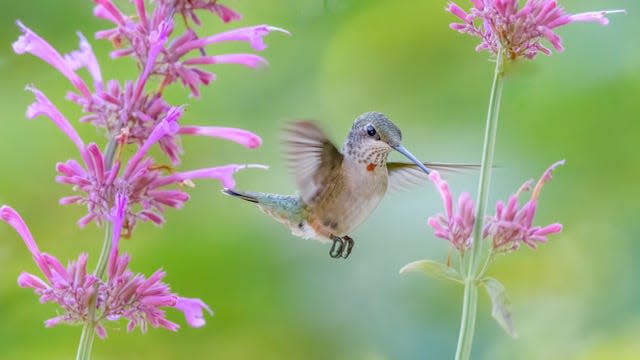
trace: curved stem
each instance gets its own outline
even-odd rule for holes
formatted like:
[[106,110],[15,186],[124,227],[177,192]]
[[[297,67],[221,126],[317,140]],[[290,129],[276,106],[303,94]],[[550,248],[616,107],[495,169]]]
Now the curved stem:
[[472,235],[473,243],[471,253],[470,266],[468,270],[468,275],[474,274],[477,270],[481,245],[482,234],[486,209],[486,205],[488,200],[490,181],[494,160],[494,153],[498,123],[499,111],[504,80],[503,65],[503,51],[500,47],[497,57],[486,122],[484,143],[483,148],[476,206],[476,219]]
[[463,303],[462,316],[455,360],[464,359],[468,359],[470,355],[472,345],[472,341],[475,327],[475,323],[477,306],[477,299],[478,289],[474,280],[470,279],[466,279],[465,282]]
[[[87,319],[83,327],[79,344],[76,356],[76,360],[86,360],[90,359],[92,346],[95,335],[96,319],[96,297],[94,296],[89,300]],[[102,278],[104,274],[108,260],[111,247],[111,222],[105,222],[105,234],[101,252],[94,274],[98,278]],[[95,294],[97,293],[97,286]]]
[[477,296],[478,290],[477,283],[479,258],[481,254],[482,242],[482,234],[488,198],[491,174],[493,163],[499,112],[504,79],[503,66],[504,62],[503,49],[499,48],[496,62],[487,115],[478,189],[478,195],[476,203],[476,218],[472,235],[473,242],[472,247],[467,253],[469,258],[466,264],[465,285],[460,329],[456,355],[456,360],[464,360],[469,359],[473,341],[477,304]]

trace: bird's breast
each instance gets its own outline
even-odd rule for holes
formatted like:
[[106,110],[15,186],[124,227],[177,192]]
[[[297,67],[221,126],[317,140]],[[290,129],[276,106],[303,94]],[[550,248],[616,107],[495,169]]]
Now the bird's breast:
[[342,236],[347,235],[366,219],[378,205],[387,190],[388,178],[386,163],[378,164],[359,161],[344,161],[341,176],[337,177],[323,198],[315,205],[310,214],[310,225],[320,234]]

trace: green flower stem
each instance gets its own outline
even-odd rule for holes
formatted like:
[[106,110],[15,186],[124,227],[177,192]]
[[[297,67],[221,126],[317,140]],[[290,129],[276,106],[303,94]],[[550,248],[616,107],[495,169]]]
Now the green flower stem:
[[455,360],[468,359],[471,351],[472,343],[475,327],[475,323],[477,307],[477,302],[478,288],[476,283],[474,280],[467,278],[464,285],[464,293],[462,313],[462,317]]
[[455,360],[464,360],[469,359],[473,341],[477,304],[478,285],[477,280],[481,254],[482,242],[483,220],[485,216],[488,199],[491,171],[493,167],[494,153],[500,105],[504,79],[504,58],[503,49],[499,47],[496,63],[487,116],[478,190],[478,195],[476,203],[476,219],[472,235],[473,241],[472,248],[466,253],[469,257],[466,266],[464,294],[460,330]]
[[[95,335],[96,317],[96,304],[97,284],[93,296],[91,297],[88,306],[88,310],[87,319],[83,327],[79,344],[76,356],[76,360],[88,360],[91,356],[92,346]],[[98,262],[94,271],[94,276],[99,279],[103,277],[105,272],[111,249],[111,245],[112,227],[110,222],[105,222],[105,233],[102,248]],[[105,152],[105,162],[107,169],[110,169],[113,163],[115,155],[117,151],[118,143],[115,136],[110,139],[107,145]]]
[[[93,340],[95,335],[96,317],[96,297],[94,296],[89,300],[87,319],[83,327],[76,357],[76,360],[86,360],[90,359]],[[94,274],[98,278],[102,278],[105,272],[111,248],[111,222],[105,222],[105,234],[101,252]]]

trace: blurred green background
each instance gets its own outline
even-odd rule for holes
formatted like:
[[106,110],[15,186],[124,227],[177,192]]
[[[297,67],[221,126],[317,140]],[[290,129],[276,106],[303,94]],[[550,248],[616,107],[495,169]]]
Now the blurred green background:
[[[628,15],[613,15],[609,26],[579,23],[558,29],[567,51],[516,65],[505,86],[496,153],[500,167],[495,171],[491,198],[504,199],[528,178],[537,178],[549,164],[564,157],[567,161],[543,191],[536,223],[563,222],[565,230],[535,252],[527,248],[499,259],[489,273],[502,281],[510,292],[519,339],[511,340],[492,320],[487,296],[481,294],[473,356],[478,359],[640,359],[639,219],[640,135],[640,5],[635,1],[572,1],[562,2],[569,12],[626,7]],[[347,262],[330,259],[327,245],[299,239],[249,205],[221,195],[218,183],[200,180],[184,210],[168,209],[164,228],[142,223],[121,247],[133,255],[132,270],[149,274],[160,266],[168,272],[166,280],[180,295],[203,298],[216,312],[204,328],[190,329],[179,312],[168,310],[168,317],[183,326],[177,334],[160,329],[126,334],[124,322],[109,326],[109,339],[94,343],[94,359],[186,358],[249,359],[442,359],[454,357],[463,288],[414,274],[400,276],[397,271],[408,262],[424,258],[446,260],[448,245],[433,235],[425,219],[443,209],[438,195],[432,185],[386,197],[372,217],[353,234],[357,246]],[[237,175],[238,188],[292,194],[294,186],[280,157],[279,129],[290,118],[311,118],[321,121],[336,142],[341,144],[355,116],[375,109],[387,113],[403,130],[405,146],[423,160],[478,162],[493,66],[486,53],[475,53],[476,40],[447,29],[453,17],[443,11],[444,1],[412,1],[231,0],[223,2],[245,15],[242,21],[226,26],[208,15],[200,34],[210,34],[242,25],[266,23],[290,30],[292,38],[275,32],[267,37],[269,67],[256,71],[232,65],[214,66],[219,79],[203,91],[201,101],[190,100],[182,123],[235,126],[255,131],[263,137],[263,147],[252,151],[220,140],[186,138],[183,170],[230,162],[270,164],[270,171],[248,170]],[[76,30],[88,36],[111,25],[93,17],[91,0],[0,2],[0,202],[12,205],[25,217],[41,249],[66,261],[88,250],[92,268],[100,247],[101,231],[94,225],[79,231],[74,221],[85,213],[81,207],[57,205],[58,198],[71,194],[70,188],[53,182],[55,162],[78,157],[70,141],[46,119],[25,120],[24,113],[33,96],[22,89],[30,82],[42,89],[70,120],[81,115],[76,106],[62,99],[70,87],[65,78],[33,56],[16,56],[9,47],[19,33],[14,21],[19,18],[64,53],[77,48]],[[15,281],[21,271],[38,272],[29,253],[10,226],[1,225],[0,236],[0,359],[66,359],[74,356],[81,328],[66,326],[44,329],[42,321],[56,315],[56,304],[40,305],[31,290],[18,288]],[[105,78],[131,79],[136,68],[130,59],[108,60],[109,43],[92,41]],[[448,175],[453,190],[476,192],[476,174]],[[105,141],[90,125],[76,126],[85,141]],[[244,43],[209,48],[209,53],[249,51]],[[174,104],[184,103],[188,92],[176,85],[167,93]]]

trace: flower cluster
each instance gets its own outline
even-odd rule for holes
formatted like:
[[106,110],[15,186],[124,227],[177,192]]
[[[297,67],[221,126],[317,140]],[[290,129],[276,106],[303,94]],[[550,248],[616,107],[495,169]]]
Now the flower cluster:
[[588,12],[572,15],[565,12],[563,8],[559,6],[555,0],[526,0],[524,6],[519,7],[519,0],[471,0],[473,6],[468,13],[455,3],[450,1],[445,9],[463,22],[450,24],[450,28],[461,33],[465,33],[480,38],[481,42],[475,50],[479,51],[486,50],[496,55],[501,47],[505,50],[510,59],[514,60],[520,57],[532,59],[540,52],[546,55],[550,55],[552,51],[541,44],[541,40],[545,39],[559,52],[563,51],[561,39],[553,30],[561,26],[574,22],[597,22],[603,25],[608,25],[608,19],[604,16],[609,13],[624,12],[619,10]]
[[107,279],[103,280],[87,272],[87,254],[81,254],[76,261],[71,261],[66,268],[56,257],[40,251],[26,224],[18,213],[9,206],[0,207],[0,219],[13,227],[23,240],[43,275],[44,279],[24,271],[18,278],[19,287],[33,288],[42,303],[51,302],[57,303],[61,308],[63,313],[45,321],[45,327],[51,327],[61,323],[80,324],[88,322],[90,306],[95,302],[96,312],[94,320],[96,332],[100,338],[106,338],[105,321],[118,321],[122,317],[128,320],[127,330],[131,331],[138,326],[144,333],[149,325],[175,331],[180,327],[165,318],[164,308],[171,307],[183,312],[188,324],[193,327],[204,326],[203,311],[211,312],[208,306],[199,299],[184,298],[172,293],[167,285],[161,281],[165,274],[161,269],[147,278],[140,274],[134,274],[128,268],[130,256],[118,254],[118,245],[124,220],[127,198],[123,195],[118,195],[110,219],[113,224],[112,248],[108,264]]
[[[494,252],[506,252],[518,249],[521,243],[536,249],[536,242],[547,242],[546,236],[562,231],[562,225],[558,223],[551,224],[543,227],[533,225],[539,195],[544,183],[551,179],[551,173],[557,167],[564,164],[564,159],[551,165],[543,174],[535,186],[530,199],[522,207],[518,207],[518,199],[521,193],[529,189],[532,181],[528,181],[514,194],[510,196],[508,202],[498,201],[496,205],[496,214],[487,218],[483,233],[483,238],[492,238],[492,248]],[[428,219],[428,223],[434,230],[435,235],[450,242],[452,246],[461,252],[470,248],[473,242],[472,233],[476,218],[473,202],[467,193],[463,193],[459,196],[457,211],[453,210],[452,197],[448,185],[440,176],[437,171],[433,171],[429,178],[439,190],[444,204],[445,214],[439,214]]]
[[[232,41],[246,42],[257,52],[265,49],[264,37],[272,31],[287,31],[266,25],[240,28],[200,38],[191,26],[201,24],[197,12],[203,11],[215,14],[225,23],[240,18],[239,14],[214,0],[158,0],[145,4],[144,0],[132,0],[136,13],[131,16],[125,14],[110,0],[95,0],[94,15],[114,23],[114,28],[97,32],[96,38],[110,40],[116,48],[111,54],[112,58],[130,56],[137,62],[139,72],[135,80],[103,80],[103,74],[89,41],[79,32],[79,49],[63,55],[26,25],[16,21],[22,33],[12,46],[17,54],[29,53],[46,62],[68,79],[72,87],[66,98],[80,107],[83,113],[80,122],[89,123],[104,131],[108,141],[104,147],[83,141],[73,126],[44,93],[33,86],[26,87],[36,98],[27,110],[26,118],[47,117],[68,137],[78,150],[78,158],[56,164],[56,182],[71,186],[75,194],[60,199],[61,204],[79,204],[86,206],[87,212],[77,223],[81,228],[91,222],[114,229],[108,244],[109,256],[100,259],[94,273],[87,272],[87,255],[83,254],[65,266],[53,256],[40,252],[28,228],[18,213],[7,205],[0,208],[0,219],[13,227],[22,238],[44,277],[23,272],[18,279],[19,286],[33,288],[42,302],[55,302],[63,309],[61,314],[45,322],[47,328],[61,323],[82,324],[102,338],[106,337],[105,322],[127,319],[129,332],[138,326],[143,332],[150,326],[176,330],[179,326],[165,318],[165,308],[174,308],[183,312],[189,325],[196,327],[204,325],[203,311],[212,312],[200,299],[184,298],[172,293],[163,280],[165,273],[160,269],[148,277],[129,270],[130,256],[118,254],[120,237],[129,237],[139,220],[162,225],[166,208],[181,208],[189,198],[183,186],[192,186],[192,180],[205,178],[219,180],[224,188],[234,188],[233,174],[240,169],[264,166],[235,164],[184,171],[176,171],[182,152],[180,141],[182,134],[227,139],[249,148],[260,147],[261,138],[246,130],[228,127],[181,125],[183,106],[173,106],[163,99],[163,89],[178,81],[188,88],[191,96],[198,97],[202,86],[210,83],[216,76],[200,67],[204,65],[230,63],[253,67],[266,63],[265,59],[254,54],[233,54],[207,55],[204,48],[208,45]],[[157,144],[173,165],[154,159],[149,150]],[[181,15],[187,25],[184,33],[174,36],[174,19]],[[82,68],[89,73],[91,85],[78,74]],[[151,89],[152,76],[160,86]],[[91,349],[81,342],[80,350]],[[124,150],[129,146],[135,147],[130,151]],[[123,154],[133,154],[126,159]]]
[[447,182],[442,179],[437,171],[432,171],[429,178],[437,188],[443,200],[445,211],[445,215],[439,214],[428,219],[428,223],[434,230],[434,234],[438,237],[449,241],[453,247],[461,251],[468,249],[472,243],[471,235],[475,221],[475,216],[474,205],[468,193],[464,192],[459,196],[458,203],[457,212],[454,212],[452,197]]
[[[254,54],[226,54],[213,56],[199,55],[185,59],[189,54],[210,44],[231,41],[240,41],[249,43],[255,51],[266,49],[263,39],[268,33],[275,30],[287,33],[285,30],[265,25],[241,28],[201,38],[191,29],[170,40],[174,31],[173,15],[178,12],[188,15],[200,8],[209,9],[227,21],[237,18],[229,9],[219,4],[208,4],[190,1],[163,1],[158,3],[150,13],[142,0],[135,0],[137,16],[125,16],[110,0],[98,0],[95,9],[95,14],[114,23],[117,27],[96,33],[97,38],[110,39],[118,49],[111,53],[112,57],[132,56],[139,64],[141,71],[136,81],[126,81],[122,84],[116,80],[103,81],[100,67],[89,43],[81,33],[79,50],[63,56],[32,30],[18,22],[23,34],[13,45],[14,51],[20,54],[30,53],[44,60],[69,79],[77,92],[70,92],[66,98],[80,105],[85,115],[80,120],[105,129],[108,137],[115,137],[126,131],[126,142],[141,145],[160,121],[164,118],[171,107],[162,98],[162,89],[179,79],[188,88],[193,96],[200,96],[199,87],[210,83],[216,76],[199,67],[203,65],[231,63],[252,67],[267,63],[265,59]],[[175,165],[182,151],[176,135],[168,135],[159,140],[160,147]],[[81,68],[86,68],[93,80],[93,92],[77,72]],[[147,82],[152,75],[160,77],[161,86],[157,89],[148,90]],[[251,144],[258,145],[260,140],[252,140]]]
[[499,252],[505,252],[517,250],[522,242],[532,248],[536,249],[536,242],[545,243],[547,240],[546,236],[552,234],[562,231],[562,225],[558,223],[551,224],[543,227],[537,226],[533,226],[533,220],[536,212],[539,195],[542,188],[545,182],[551,179],[551,173],[557,167],[564,164],[564,159],[553,164],[546,170],[538,181],[532,193],[531,197],[522,207],[518,208],[518,197],[523,192],[529,190],[532,181],[525,182],[516,193],[510,196],[507,203],[500,201],[497,202],[495,215],[488,217],[483,233],[484,237],[491,237],[494,251]]
[[[146,92],[146,84],[151,75],[161,76],[163,87],[180,78],[196,96],[198,85],[209,83],[213,76],[196,65],[231,62],[250,66],[265,62],[263,58],[250,54],[232,54],[213,56],[200,56],[182,61],[183,57],[192,51],[217,42],[237,40],[248,42],[256,51],[265,49],[263,37],[273,30],[281,30],[267,25],[237,29],[199,39],[192,29],[169,42],[169,37],[173,31],[173,14],[180,13],[199,23],[194,10],[205,9],[217,14],[225,21],[236,19],[238,15],[220,4],[194,1],[159,1],[151,13],[147,10],[142,0],[135,0],[137,16],[126,16],[109,0],[99,0],[95,9],[96,15],[114,22],[118,26],[111,30],[97,32],[97,38],[110,38],[118,47],[126,47],[113,53],[113,57],[129,55],[139,60],[141,71],[136,81],[126,81],[122,87],[116,79],[108,81],[105,88],[99,65],[88,41],[80,34],[79,50],[63,55],[29,28],[18,22],[23,34],[12,46],[18,54],[30,53],[50,64],[70,81],[76,91],[68,94],[67,98],[80,105],[86,114],[80,119],[106,130],[110,142],[103,151],[94,143],[85,145],[71,125],[44,94],[34,87],[27,87],[36,95],[36,101],[28,108],[27,117],[31,119],[41,114],[48,117],[77,145],[83,165],[74,159],[57,165],[57,182],[71,185],[83,194],[66,197],[59,201],[63,204],[86,204],[88,213],[77,222],[81,227],[92,221],[101,224],[107,216],[116,191],[121,191],[129,197],[125,226],[129,235],[138,220],[151,221],[157,224],[164,223],[163,210],[166,206],[180,208],[189,197],[184,191],[164,189],[167,185],[184,183],[196,178],[212,178],[221,180],[224,187],[234,187],[232,173],[248,166],[234,165],[202,169],[180,173],[146,155],[152,145],[157,143],[174,165],[179,163],[181,151],[178,140],[180,135],[198,135],[228,139],[250,148],[255,148],[262,143],[258,136],[246,130],[224,127],[177,125],[183,110],[179,107],[171,106],[164,101],[161,90]],[[136,144],[139,148],[121,172],[120,151],[128,144]],[[93,91],[76,72],[81,68],[86,68],[93,79]],[[198,82],[192,79],[198,73]]]

